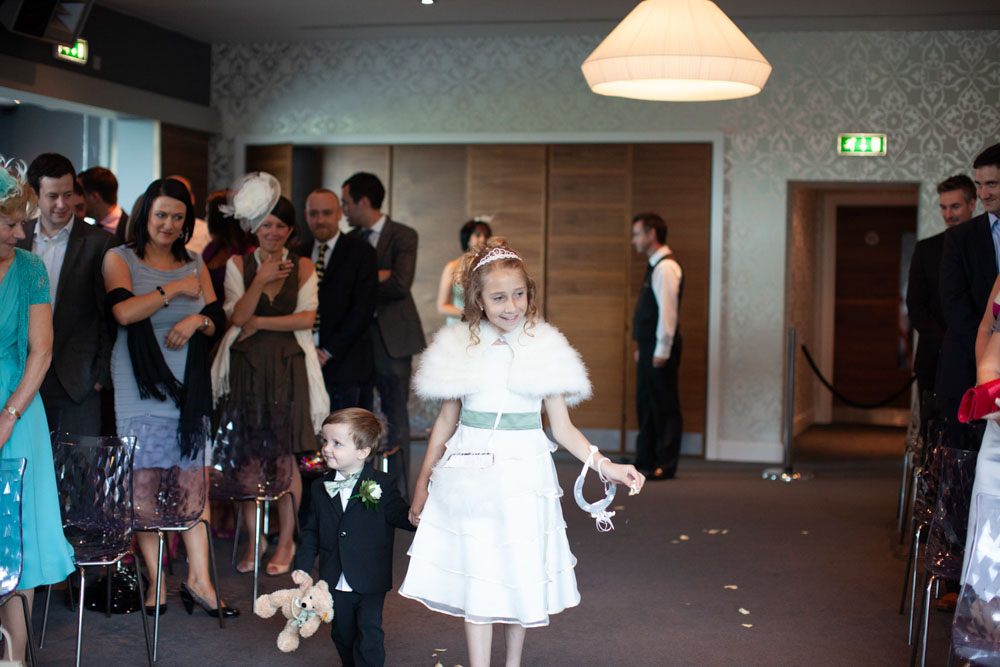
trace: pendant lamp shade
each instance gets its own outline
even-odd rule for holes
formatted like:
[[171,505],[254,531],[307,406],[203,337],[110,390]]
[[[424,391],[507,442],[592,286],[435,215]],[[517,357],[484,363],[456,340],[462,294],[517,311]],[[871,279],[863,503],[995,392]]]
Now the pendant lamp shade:
[[593,92],[604,95],[663,101],[704,101],[730,99],[750,96],[760,92],[771,72],[771,65],[731,20],[710,0],[642,0],[582,63],[582,71]]

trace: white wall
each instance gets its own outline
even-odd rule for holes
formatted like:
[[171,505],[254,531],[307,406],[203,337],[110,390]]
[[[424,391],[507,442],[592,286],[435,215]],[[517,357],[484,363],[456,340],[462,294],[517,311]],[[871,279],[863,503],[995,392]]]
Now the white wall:
[[[233,145],[237,138],[308,143],[401,141],[407,138],[487,137],[497,141],[520,133],[569,133],[596,141],[620,132],[720,131],[725,135],[724,226],[721,256],[723,271],[719,308],[722,348],[715,391],[722,406],[709,430],[718,436],[706,449],[715,458],[777,461],[780,457],[783,375],[785,245],[788,180],[921,182],[920,237],[940,231],[942,224],[936,211],[934,183],[953,173],[969,170],[971,159],[982,147],[1000,140],[999,31],[953,32],[753,33],[749,35],[775,69],[762,94],[740,101],[707,103],[655,103],[607,98],[589,92],[578,66],[604,35],[595,34],[492,38],[276,43],[214,46],[213,53],[213,106],[221,112],[224,137],[213,144],[212,187],[224,187],[233,180]],[[874,159],[840,158],[833,152],[837,133],[881,130],[888,133],[889,156]]]
[[160,135],[158,122],[146,119],[119,119],[113,124],[114,144],[110,169],[115,173],[119,183],[119,205],[129,214],[136,199],[143,194],[153,180],[160,178]]

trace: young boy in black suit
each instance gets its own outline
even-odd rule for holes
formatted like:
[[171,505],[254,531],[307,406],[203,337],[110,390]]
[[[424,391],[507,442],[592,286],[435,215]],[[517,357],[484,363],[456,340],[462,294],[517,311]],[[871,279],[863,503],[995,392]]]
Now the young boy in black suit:
[[331,635],[344,666],[382,666],[385,661],[384,636],[381,625],[385,593],[392,589],[392,568],[394,527],[415,531],[408,519],[409,509],[389,475],[375,470],[370,462],[385,434],[384,424],[368,410],[349,408],[332,413],[324,422],[322,454],[330,472],[311,486],[311,505],[294,562],[296,571],[309,572],[319,554],[319,575],[330,587],[334,603],[334,616]]

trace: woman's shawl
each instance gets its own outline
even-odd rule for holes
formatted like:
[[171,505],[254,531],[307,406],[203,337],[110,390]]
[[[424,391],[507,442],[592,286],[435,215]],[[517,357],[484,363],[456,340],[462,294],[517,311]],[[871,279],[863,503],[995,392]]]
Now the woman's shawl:
[[[563,395],[568,406],[572,407],[591,397],[592,390],[586,369],[578,353],[555,327],[540,321],[535,326],[503,336],[513,352],[507,387],[511,392],[541,398],[554,395]],[[427,399],[454,399],[480,392],[489,381],[484,375],[484,351],[499,338],[498,332],[484,320],[480,325],[479,342],[473,346],[467,322],[462,322],[445,327],[438,331],[430,345],[422,354],[413,381],[414,388],[418,395]]]

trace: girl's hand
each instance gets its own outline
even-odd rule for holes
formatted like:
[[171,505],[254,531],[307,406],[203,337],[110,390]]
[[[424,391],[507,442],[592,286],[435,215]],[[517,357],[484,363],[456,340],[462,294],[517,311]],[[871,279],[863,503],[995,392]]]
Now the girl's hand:
[[419,526],[420,515],[428,497],[428,491],[425,485],[418,484],[413,497],[408,516],[410,523],[415,526]]
[[237,340],[241,341],[253,335],[259,330],[257,317],[253,316],[241,328],[241,332]]
[[171,350],[178,350],[184,347],[188,341],[203,323],[202,315],[192,314],[179,321],[170,331],[167,335],[165,343],[167,348]]
[[598,470],[608,479],[613,482],[627,486],[630,491],[630,495],[635,495],[641,492],[646,479],[644,475],[637,470],[633,465],[614,464],[605,458],[606,463],[601,463]]
[[259,267],[254,280],[260,280],[262,285],[266,285],[272,282],[279,281],[283,281],[290,273],[294,265],[292,260],[285,259],[285,260],[264,261]]
[[195,272],[191,274],[168,284],[168,291],[171,295],[171,299],[179,296],[183,296],[191,298],[198,298],[201,294],[201,283]]

